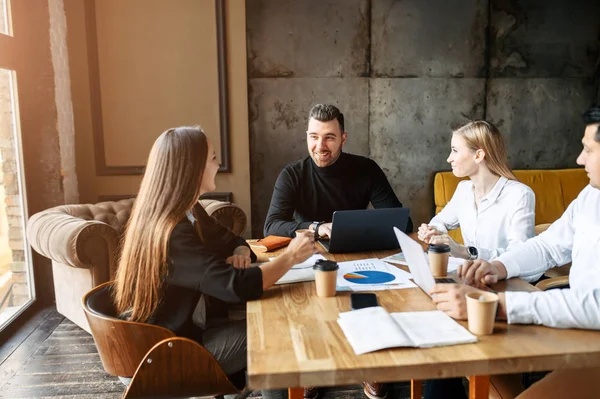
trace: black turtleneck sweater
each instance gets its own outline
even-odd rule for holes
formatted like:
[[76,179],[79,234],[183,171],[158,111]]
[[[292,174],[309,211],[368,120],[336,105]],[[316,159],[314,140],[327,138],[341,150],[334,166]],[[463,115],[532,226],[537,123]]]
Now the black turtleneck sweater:
[[[264,229],[264,236],[273,235],[293,237],[296,230],[308,228],[313,221],[332,222],[333,211],[366,209],[370,202],[374,208],[385,208],[402,207],[381,168],[372,159],[343,152],[335,163],[326,167],[318,167],[310,157],[288,165],[281,172],[276,182]],[[406,230],[412,233],[413,225],[410,219]]]

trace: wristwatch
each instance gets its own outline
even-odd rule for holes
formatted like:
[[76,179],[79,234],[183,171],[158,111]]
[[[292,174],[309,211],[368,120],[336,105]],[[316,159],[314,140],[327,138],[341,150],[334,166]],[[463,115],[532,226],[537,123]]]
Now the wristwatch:
[[316,221],[311,224],[313,226],[314,234],[314,239],[317,240],[320,236],[318,232],[320,225],[321,225],[327,222],[322,221],[318,222]]
[[311,225],[313,229],[314,234],[314,238],[315,240],[319,238],[318,229],[318,228],[321,223],[317,221],[315,221],[311,223]]
[[474,260],[478,258],[478,252],[477,248],[472,246],[468,246],[467,248],[469,255],[469,259],[467,260]]

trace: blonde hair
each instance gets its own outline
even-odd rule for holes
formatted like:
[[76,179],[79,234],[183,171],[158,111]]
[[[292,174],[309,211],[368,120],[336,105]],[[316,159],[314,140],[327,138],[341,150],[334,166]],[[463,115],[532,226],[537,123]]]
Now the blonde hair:
[[163,285],[168,272],[168,264],[167,253],[170,236],[176,225],[197,202],[200,195],[201,182],[208,155],[208,142],[204,133],[199,126],[170,128],[159,136],[151,149],[139,192],[134,204],[131,216],[126,227],[115,279],[116,283],[113,293],[116,307],[119,314],[127,316],[129,320],[143,322],[149,319],[161,300]]
[[468,123],[454,131],[453,133],[462,137],[465,141],[469,149],[476,151],[480,149],[484,151],[486,165],[493,174],[504,177],[510,180],[518,180],[513,173],[508,163],[508,159],[505,147],[504,141],[498,129],[492,124],[483,120],[477,120]]

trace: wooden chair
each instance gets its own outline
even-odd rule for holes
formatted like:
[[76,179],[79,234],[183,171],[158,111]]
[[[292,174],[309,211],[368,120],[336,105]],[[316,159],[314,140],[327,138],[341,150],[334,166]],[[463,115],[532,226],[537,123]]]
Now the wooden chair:
[[192,340],[177,336],[170,330],[159,326],[143,323],[125,321],[117,318],[111,295],[112,281],[98,286],[87,293],[82,300],[82,305],[101,359],[105,371],[114,376],[132,378],[122,398],[174,398],[198,396],[212,396],[239,392],[231,382],[212,355],[198,343]]

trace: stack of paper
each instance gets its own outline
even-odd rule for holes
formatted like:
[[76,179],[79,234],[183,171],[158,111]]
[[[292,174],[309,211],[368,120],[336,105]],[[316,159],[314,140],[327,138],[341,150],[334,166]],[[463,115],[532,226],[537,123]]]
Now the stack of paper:
[[[410,280],[411,275],[399,268],[388,264],[378,259],[374,258],[362,260],[343,262],[338,263],[339,268],[337,272],[336,291],[372,291],[407,288],[412,288],[417,286]],[[275,284],[284,284],[308,281],[314,281],[315,277],[314,271],[312,267],[318,259],[326,259],[321,255],[317,254],[312,256],[303,263],[295,265],[282,277]]]
[[338,263],[339,267],[337,278],[337,291],[373,291],[395,289],[412,288],[417,286],[410,280],[411,275],[398,267],[388,264],[379,259],[374,258],[365,260],[351,261]]
[[[315,277],[313,267],[317,260],[321,259],[326,260],[321,254],[317,254],[312,256],[305,261],[299,264],[294,265],[287,273],[278,280],[275,284],[284,284],[300,282],[309,281],[314,281]],[[271,260],[275,259],[274,257],[269,259]]]
[[356,354],[359,355],[387,348],[400,347],[414,347],[423,348],[471,343],[477,342],[477,337],[441,311],[402,312],[389,314],[384,308],[378,306],[340,313],[338,323]]

